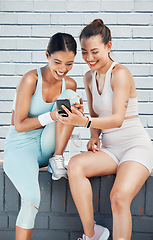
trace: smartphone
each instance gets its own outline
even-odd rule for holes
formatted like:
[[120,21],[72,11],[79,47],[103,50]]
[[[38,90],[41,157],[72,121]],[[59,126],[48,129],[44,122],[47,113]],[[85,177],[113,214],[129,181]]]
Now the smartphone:
[[68,117],[68,115],[65,110],[60,106],[64,105],[67,109],[68,108],[69,111],[72,112],[71,109],[71,107],[69,99],[59,99],[61,100],[56,100],[56,101],[58,112],[62,117]]

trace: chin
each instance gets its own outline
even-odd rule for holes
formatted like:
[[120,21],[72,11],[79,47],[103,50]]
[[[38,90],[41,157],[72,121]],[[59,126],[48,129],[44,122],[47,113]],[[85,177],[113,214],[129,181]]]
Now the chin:
[[96,66],[91,66],[90,64],[89,68],[93,71],[98,70],[100,68],[99,65],[99,64],[94,65]]

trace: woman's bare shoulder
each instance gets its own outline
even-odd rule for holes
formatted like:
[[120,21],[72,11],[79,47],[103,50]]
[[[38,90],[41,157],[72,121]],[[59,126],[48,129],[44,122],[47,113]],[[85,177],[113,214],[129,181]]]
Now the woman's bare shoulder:
[[22,79],[20,80],[30,83],[34,82],[38,80],[37,71],[35,68],[34,70],[32,70],[23,75]]
[[121,64],[116,64],[112,70],[113,77],[114,76],[127,75],[131,75],[131,73],[128,68]]
[[38,80],[37,71],[36,69],[30,71],[26,73],[25,73],[21,79],[21,80],[19,84],[19,86],[22,85],[27,85],[31,86],[36,84],[37,80]]
[[112,71],[112,87],[115,86],[125,86],[130,84],[131,86],[134,81],[131,73],[128,68],[123,65],[119,64],[116,64]]

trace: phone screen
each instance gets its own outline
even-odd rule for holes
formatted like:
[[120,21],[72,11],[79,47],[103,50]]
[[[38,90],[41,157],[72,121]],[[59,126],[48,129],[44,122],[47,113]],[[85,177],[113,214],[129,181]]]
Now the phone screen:
[[56,100],[57,107],[58,111],[59,114],[64,117],[68,117],[68,115],[65,111],[61,106],[64,105],[67,109],[68,107],[68,109],[71,113],[71,107],[69,99],[59,99],[61,100]]

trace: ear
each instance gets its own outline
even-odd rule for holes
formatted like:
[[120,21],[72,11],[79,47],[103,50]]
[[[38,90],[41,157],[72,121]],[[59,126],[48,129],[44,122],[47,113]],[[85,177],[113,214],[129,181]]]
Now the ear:
[[107,49],[109,54],[112,46],[112,42],[110,40],[107,44]]
[[46,58],[49,59],[49,55],[50,56],[47,50],[46,51]]

